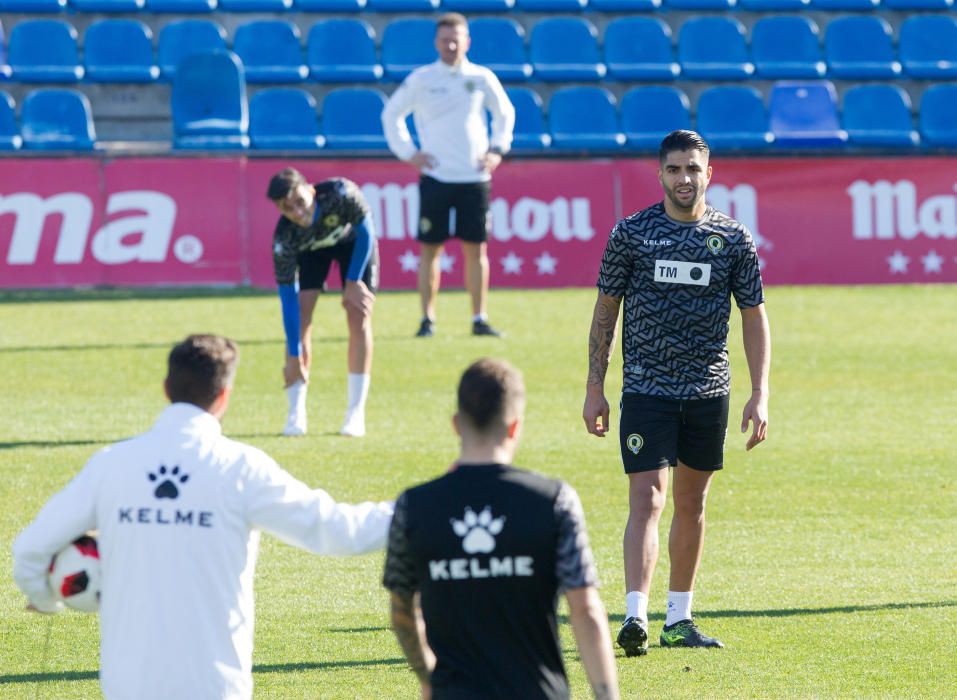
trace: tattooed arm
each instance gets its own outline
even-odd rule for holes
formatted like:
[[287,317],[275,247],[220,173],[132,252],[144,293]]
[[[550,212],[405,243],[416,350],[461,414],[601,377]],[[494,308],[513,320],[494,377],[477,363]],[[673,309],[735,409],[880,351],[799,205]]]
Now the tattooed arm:
[[615,342],[621,299],[599,292],[594,311],[589,337],[589,368],[583,417],[588,432],[603,438],[609,428],[609,406],[604,394],[604,380]]
[[430,674],[435,665],[435,657],[426,640],[424,623],[416,596],[391,591],[391,620],[394,633],[413,671],[419,679],[422,691],[422,698],[426,699],[431,697]]

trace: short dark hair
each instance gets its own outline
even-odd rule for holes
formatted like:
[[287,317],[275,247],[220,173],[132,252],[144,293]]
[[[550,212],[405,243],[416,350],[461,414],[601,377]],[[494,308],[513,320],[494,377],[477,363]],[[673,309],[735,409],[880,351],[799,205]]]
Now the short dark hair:
[[188,337],[173,347],[168,356],[168,372],[166,380],[166,388],[171,402],[191,403],[205,410],[209,408],[224,389],[232,385],[239,360],[239,352],[236,343],[230,339],[220,336],[208,334],[195,334]]
[[307,182],[304,176],[297,170],[290,167],[282,170],[271,178],[267,191],[267,197],[271,200],[276,201],[284,199],[298,186]]
[[466,17],[460,13],[450,12],[439,16],[436,26],[436,34],[441,27],[451,27],[464,26],[468,31],[468,23]]
[[489,358],[483,358],[470,365],[463,374],[460,380],[457,393],[459,415],[478,431],[484,433],[492,432],[505,426],[523,413],[525,404],[525,388],[520,372],[504,360]]
[[706,141],[697,132],[689,130],[675,130],[670,133],[662,140],[659,150],[659,162],[665,162],[669,153],[677,151],[690,151],[694,150],[703,152],[706,156],[710,154],[710,149]]

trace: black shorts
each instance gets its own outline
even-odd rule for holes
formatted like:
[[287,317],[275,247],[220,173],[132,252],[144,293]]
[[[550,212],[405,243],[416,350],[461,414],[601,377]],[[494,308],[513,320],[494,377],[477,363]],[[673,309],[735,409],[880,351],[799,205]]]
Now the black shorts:
[[702,471],[715,471],[723,468],[723,453],[728,421],[729,395],[711,398],[684,400],[624,393],[621,402],[620,429],[620,446],[625,473],[633,473],[656,470],[676,465],[678,461],[691,468]]
[[[336,261],[338,265],[340,280],[344,288],[346,274],[350,264],[355,243],[355,240],[324,248],[302,252],[297,257],[300,290],[318,290],[326,291],[327,287],[326,282],[332,262]],[[379,279],[379,261],[377,241],[373,239],[370,257],[364,273],[361,279],[373,294],[377,290]]]
[[418,238],[420,242],[432,244],[443,244],[451,235],[450,228],[451,210],[455,209],[455,237],[463,241],[474,243],[484,243],[487,239],[487,218],[489,206],[490,182],[458,183],[444,183],[423,174],[420,179],[419,186],[420,216]]

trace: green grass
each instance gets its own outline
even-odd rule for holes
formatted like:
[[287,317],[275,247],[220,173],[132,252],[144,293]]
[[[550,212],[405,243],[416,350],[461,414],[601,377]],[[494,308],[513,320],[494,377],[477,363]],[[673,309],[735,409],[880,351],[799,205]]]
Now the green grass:
[[[730,340],[735,377],[727,465],[711,489],[707,541],[694,603],[701,624],[728,645],[724,651],[651,649],[647,658],[618,659],[622,697],[952,697],[957,687],[954,641],[957,626],[957,490],[952,446],[957,408],[957,286],[861,288],[771,288],[768,304],[774,342],[770,440],[749,454],[736,430],[748,384],[736,312]],[[417,301],[411,294],[382,294],[376,309],[376,357],[365,440],[335,437],[345,402],[345,323],[336,297],[319,301],[308,438],[279,438],[286,409],[281,384],[282,337],[277,300],[270,294],[219,291],[30,293],[0,295],[0,576],[0,698],[96,698],[97,618],[71,612],[52,618],[27,614],[11,579],[10,542],[50,495],[65,483],[99,446],[146,429],[164,405],[160,385],[168,346],[191,331],[227,333],[241,342],[242,361],[226,432],[268,451],[298,476],[344,500],[393,497],[404,487],[439,474],[457,454],[450,425],[454,385],[465,364],[484,354],[504,356],[523,369],[529,393],[526,430],[516,464],[565,478],[582,494],[613,630],[623,617],[620,540],[628,503],[615,440],[587,436],[580,417],[586,366],[586,343],[594,290],[494,292],[493,319],[510,333],[504,341],[471,338],[463,293],[442,292],[437,337],[426,341],[411,338],[417,323]],[[417,689],[388,628],[386,597],[379,584],[382,554],[346,559],[316,558],[265,536],[257,576],[256,695],[262,698],[412,698]],[[565,655],[575,697],[588,697],[587,684],[568,625],[562,625]],[[653,641],[662,622],[668,563],[663,555],[651,595]],[[613,402],[620,385],[620,356],[617,349],[607,391]],[[664,546],[670,514],[661,525]]]

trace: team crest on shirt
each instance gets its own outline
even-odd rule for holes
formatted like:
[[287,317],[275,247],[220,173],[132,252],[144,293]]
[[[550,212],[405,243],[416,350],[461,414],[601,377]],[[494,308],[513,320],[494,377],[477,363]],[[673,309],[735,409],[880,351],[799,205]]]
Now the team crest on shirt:
[[426,234],[432,229],[432,224],[430,220],[425,217],[420,218],[419,227],[421,232]]
[[633,454],[638,455],[644,444],[644,439],[640,434],[632,433],[626,439],[626,446]]
[[714,254],[716,254],[725,248],[725,242],[723,237],[716,234],[709,235],[706,240],[706,247]]
[[334,228],[338,226],[340,220],[338,215],[334,214],[329,214],[323,218],[323,223],[325,227],[330,228]]
[[474,81],[470,80],[466,80],[464,84],[465,89],[469,92],[471,92],[475,90],[477,86],[476,85]]

